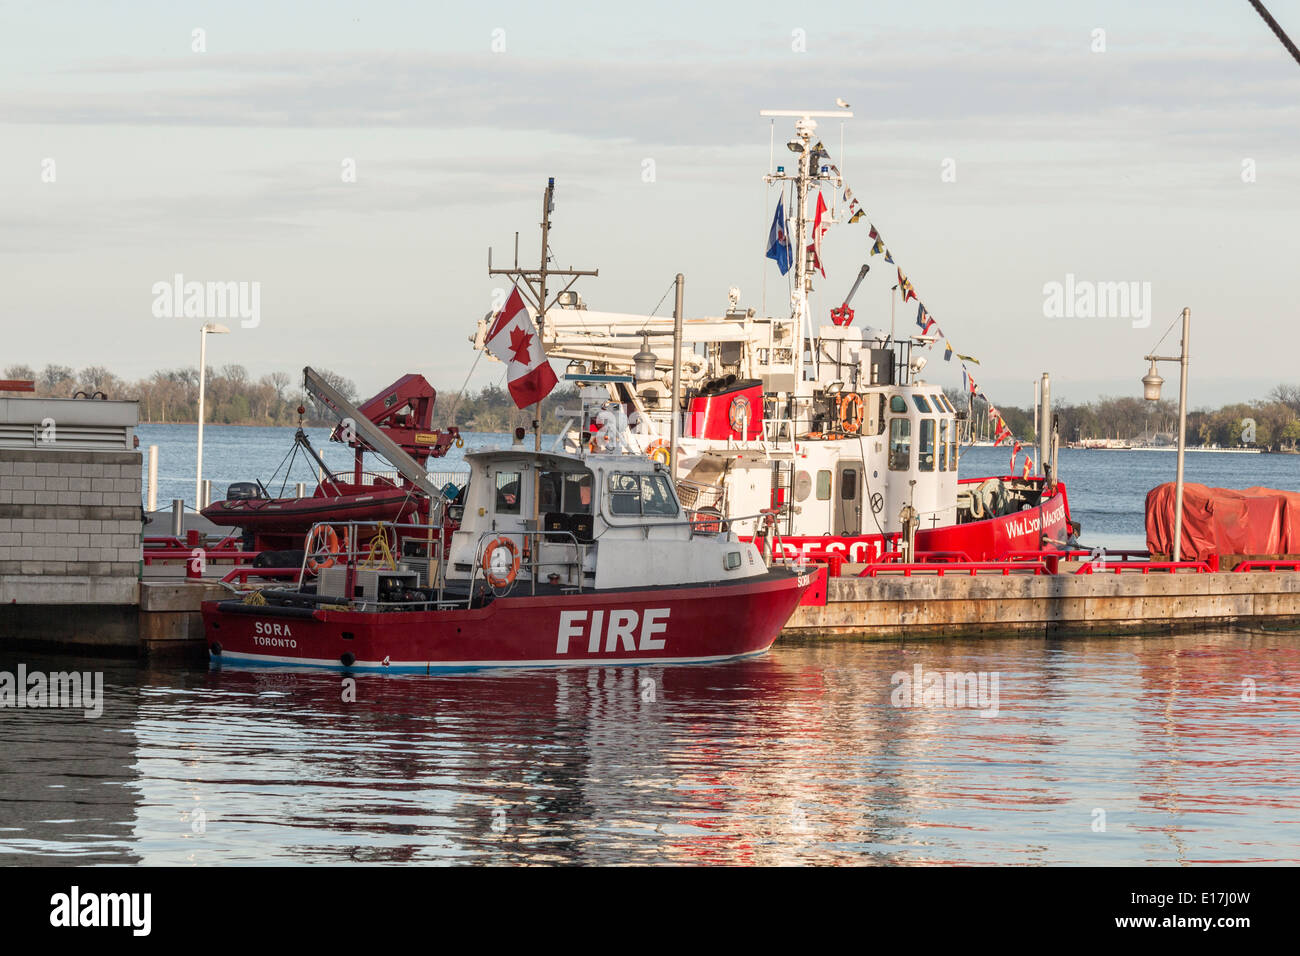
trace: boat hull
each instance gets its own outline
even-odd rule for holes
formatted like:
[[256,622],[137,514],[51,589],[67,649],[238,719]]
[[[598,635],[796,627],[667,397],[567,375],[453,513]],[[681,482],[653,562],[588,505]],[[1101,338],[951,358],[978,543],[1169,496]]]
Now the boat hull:
[[[1064,549],[1068,539],[1068,526],[1071,519],[1064,485],[1059,485],[1057,493],[1037,506],[1011,514],[936,528],[918,530],[916,537],[917,552],[943,552],[963,556],[972,561],[998,561],[1013,553]],[[834,554],[851,563],[872,563],[880,560],[882,555],[896,548],[895,538],[874,534],[854,536],[782,536],[780,548],[787,558],[815,559]]]
[[356,494],[273,499],[247,499],[216,502],[202,511],[203,516],[215,524],[225,527],[239,527],[248,530],[305,533],[315,522],[380,520],[395,522],[415,516],[419,510],[420,498],[401,488],[367,490]]
[[375,672],[429,672],[494,667],[581,666],[712,662],[757,654],[769,649],[812,581],[812,574],[778,569],[736,583],[497,598],[484,607],[405,612],[385,612],[248,605],[233,601],[205,602],[202,611],[211,660],[218,665],[284,665]]

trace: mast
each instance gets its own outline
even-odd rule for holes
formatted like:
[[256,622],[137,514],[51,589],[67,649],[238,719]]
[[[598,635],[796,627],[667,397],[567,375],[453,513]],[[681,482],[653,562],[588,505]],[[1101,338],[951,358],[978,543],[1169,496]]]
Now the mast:
[[[598,270],[553,269],[549,267],[549,245],[550,216],[554,208],[555,178],[550,176],[543,194],[540,261],[537,269],[521,269],[518,260],[518,238],[516,233],[515,261],[513,267],[498,269],[492,268],[492,252],[489,246],[488,275],[508,275],[520,289],[521,293],[534,307],[537,313],[538,345],[545,357],[546,352],[544,344],[546,311],[554,302],[547,304],[547,281],[549,276],[569,276],[569,280],[555,297],[555,301],[582,276],[598,276]],[[534,468],[533,516],[532,521],[534,532],[540,528],[540,473]],[[540,418],[540,401],[532,406],[532,428],[535,436],[534,451],[541,451]],[[537,570],[535,562],[532,573],[534,590],[537,582]]]
[[[818,358],[808,300],[813,281],[811,255],[808,249],[808,221],[805,202],[817,184],[824,180],[812,165],[813,137],[817,127],[816,118],[852,118],[854,114],[847,110],[822,111],[808,110],[761,110],[760,115],[770,117],[795,117],[795,135],[786,146],[798,155],[797,173],[793,176],[771,172],[765,177],[765,181],[794,180],[794,250],[795,285],[792,300],[792,313],[798,328],[801,368],[803,363],[803,346],[807,343],[812,359],[814,379],[818,376]],[[839,177],[825,177],[829,181],[834,181],[839,189]]]

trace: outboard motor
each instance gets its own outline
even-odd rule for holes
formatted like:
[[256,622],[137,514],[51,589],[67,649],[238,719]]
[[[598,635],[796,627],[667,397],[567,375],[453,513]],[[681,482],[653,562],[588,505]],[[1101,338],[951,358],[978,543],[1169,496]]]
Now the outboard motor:
[[226,500],[238,500],[261,499],[266,497],[258,483],[245,481],[230,484],[227,489]]

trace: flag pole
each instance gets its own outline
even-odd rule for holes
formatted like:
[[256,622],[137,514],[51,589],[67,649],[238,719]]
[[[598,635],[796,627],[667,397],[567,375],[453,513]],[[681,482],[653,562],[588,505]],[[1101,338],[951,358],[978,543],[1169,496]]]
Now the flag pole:
[[[550,213],[553,207],[554,178],[550,177],[544,192],[539,280],[538,346],[545,362],[544,334],[547,297],[548,258],[548,242],[550,222]],[[533,532],[531,570],[532,590],[535,595],[538,578],[538,560],[540,521],[540,462],[535,462],[533,470],[534,477],[532,526]],[[541,452],[540,415],[540,399],[533,406],[534,451]]]

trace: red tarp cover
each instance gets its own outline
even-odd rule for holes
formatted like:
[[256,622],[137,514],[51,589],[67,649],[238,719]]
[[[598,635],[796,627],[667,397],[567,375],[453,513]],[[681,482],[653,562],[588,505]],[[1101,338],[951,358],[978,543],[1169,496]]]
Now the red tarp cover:
[[[1257,487],[1240,490],[1207,487],[1199,484],[1185,483],[1181,553],[1182,560],[1204,560],[1211,554],[1279,555],[1300,553],[1300,493]],[[1175,483],[1166,483],[1151,489],[1146,498],[1147,547],[1154,554],[1171,555],[1175,518]]]

